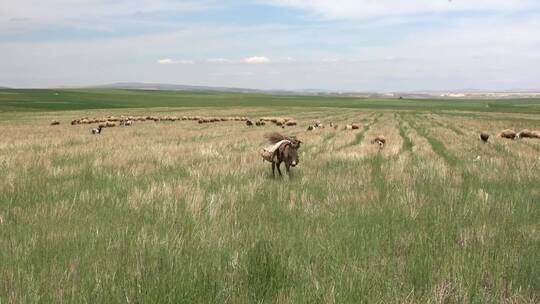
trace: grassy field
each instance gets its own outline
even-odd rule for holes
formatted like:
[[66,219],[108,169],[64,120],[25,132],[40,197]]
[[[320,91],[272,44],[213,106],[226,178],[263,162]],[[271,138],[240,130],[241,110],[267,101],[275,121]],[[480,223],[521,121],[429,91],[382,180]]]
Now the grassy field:
[[396,99],[375,99],[336,97],[294,96],[279,96],[255,94],[243,94],[212,92],[197,92],[137,90],[101,89],[40,90],[36,89],[26,90],[0,89],[0,112],[43,111],[51,111],[103,109],[142,108],[171,107],[254,107],[321,107],[371,109],[406,110],[424,111],[428,109],[434,111],[455,110],[480,112],[519,113],[540,113],[540,99],[464,100],[451,100],[439,99],[435,100],[423,99],[400,100]]
[[[0,303],[451,303],[540,303],[540,140],[504,140],[496,137],[487,145],[476,139],[479,129],[494,134],[505,128],[540,130],[538,101],[458,101],[385,101],[166,92],[98,91],[24,91],[4,90],[0,92],[0,175]],[[257,153],[264,144],[263,134],[282,130],[272,126],[248,128],[239,121],[203,125],[188,121],[168,122],[139,122],[130,127],[108,128],[99,136],[92,136],[88,125],[70,126],[72,118],[127,115],[284,116],[296,118],[300,125],[284,130],[285,134],[296,135],[305,143],[300,150],[300,164],[290,177],[272,179],[270,166]],[[326,128],[308,132],[306,126],[316,120],[341,124],[360,123],[360,130],[349,131]],[[383,133],[389,142],[382,151],[370,142],[372,137]],[[61,126],[48,126],[53,118],[62,122]]]

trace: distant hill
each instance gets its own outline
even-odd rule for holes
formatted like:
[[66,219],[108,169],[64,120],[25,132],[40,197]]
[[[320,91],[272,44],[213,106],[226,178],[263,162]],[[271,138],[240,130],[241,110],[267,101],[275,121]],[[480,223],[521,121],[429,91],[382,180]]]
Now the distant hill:
[[155,83],[124,82],[120,83],[116,83],[94,86],[90,88],[101,88],[120,89],[143,90],[158,90],[181,91],[193,91],[218,92],[241,93],[270,94],[283,95],[297,94],[301,92],[297,92],[282,90],[262,90],[242,88],[224,87],[202,86],[170,84]]

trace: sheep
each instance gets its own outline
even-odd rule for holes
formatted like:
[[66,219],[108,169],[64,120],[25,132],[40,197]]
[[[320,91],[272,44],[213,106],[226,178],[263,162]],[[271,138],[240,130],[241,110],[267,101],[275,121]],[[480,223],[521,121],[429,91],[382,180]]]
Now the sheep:
[[352,124],[351,126],[353,130],[356,130],[360,128],[359,125],[355,124]]
[[282,119],[276,119],[274,123],[278,126],[283,126],[286,122],[286,120]]
[[307,129],[307,131],[313,131],[314,129],[315,128],[311,125],[309,125]]
[[284,124],[287,126],[296,126],[297,124],[297,122],[293,120],[289,120],[291,121],[288,121]]
[[382,149],[386,143],[386,139],[385,139],[384,135],[379,135],[371,141],[372,144],[376,143],[378,144],[380,149]]
[[126,122],[125,120],[124,126],[131,126],[132,125],[132,121],[131,120],[127,120]]
[[91,130],[91,133],[94,135],[101,134],[102,129],[101,125],[99,126],[97,127],[99,128],[95,128]]
[[353,126],[351,125],[346,125],[344,129],[345,130],[353,130]]
[[250,120],[248,120],[245,122],[246,126],[251,127],[253,126],[253,122]]
[[481,137],[479,138],[483,141],[481,142],[487,143],[489,139],[490,135],[485,132],[481,132],[479,136]]
[[514,140],[516,137],[516,132],[512,130],[506,129],[507,130],[503,130],[499,135],[499,137],[504,138],[510,139]]
[[53,120],[51,123],[52,126],[59,125],[60,125],[60,122],[56,120]]
[[106,125],[107,128],[111,127],[115,127],[118,125],[114,122],[108,121],[107,120]]
[[536,132],[525,129],[525,130],[520,131],[517,135],[517,138],[540,138],[540,132]]
[[279,126],[280,126],[293,119],[288,118],[278,117],[261,117],[260,120],[263,121],[271,122]]

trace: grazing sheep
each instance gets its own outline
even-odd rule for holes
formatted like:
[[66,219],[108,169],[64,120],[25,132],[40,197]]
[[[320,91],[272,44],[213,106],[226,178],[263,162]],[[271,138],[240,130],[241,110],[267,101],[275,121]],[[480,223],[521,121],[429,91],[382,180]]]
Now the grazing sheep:
[[276,125],[279,126],[283,126],[286,122],[286,120],[282,119],[277,119],[275,122]]
[[288,118],[276,117],[261,117],[260,120],[262,121],[271,122],[279,126],[280,126],[293,119]]
[[315,127],[313,128],[324,128],[324,123],[323,125],[320,121],[316,121],[313,126]]
[[480,135],[480,139],[483,141],[481,142],[487,143],[489,139],[490,135],[485,132],[481,132]]
[[108,128],[112,127],[116,127],[118,125],[114,122],[108,121],[106,123],[106,127]]
[[97,127],[99,128],[95,128],[91,130],[91,133],[94,135],[101,134],[102,129],[101,125],[99,126]]
[[313,131],[314,129],[314,128],[311,124],[309,127],[308,125],[307,131]]
[[353,126],[351,125],[346,125],[344,129],[347,130],[353,130]]
[[131,126],[132,125],[132,121],[131,120],[127,120],[124,124],[124,126]]
[[353,130],[361,129],[360,128],[360,126],[356,124],[353,124],[351,125]]
[[250,120],[248,120],[245,122],[246,126],[251,127],[253,126],[253,122]]
[[383,148],[386,143],[386,140],[384,136],[383,135],[379,135],[371,141],[372,144],[377,143],[381,149]]
[[265,126],[266,124],[266,122],[264,121],[258,121],[254,124],[256,124],[256,126]]
[[289,120],[291,121],[288,121],[284,124],[287,126],[296,126],[297,124],[297,122],[293,120]]
[[525,129],[525,130],[520,131],[517,135],[517,138],[540,138],[540,132],[536,132]]
[[515,139],[517,135],[515,131],[507,129],[505,130],[504,130],[498,135],[502,138],[505,138],[514,140]]
[[56,120],[53,120],[51,123],[52,126],[59,125],[60,125],[60,122]]

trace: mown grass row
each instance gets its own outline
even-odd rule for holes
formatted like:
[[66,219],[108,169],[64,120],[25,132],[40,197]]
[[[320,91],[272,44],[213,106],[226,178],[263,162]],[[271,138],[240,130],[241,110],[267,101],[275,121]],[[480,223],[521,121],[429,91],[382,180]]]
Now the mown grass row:
[[350,142],[339,147],[338,150],[342,150],[353,146],[359,145],[363,142],[365,135],[366,132],[374,125],[378,122],[378,119],[383,115],[381,114],[372,114],[368,117],[362,120],[363,125],[361,130],[356,132],[355,136],[353,141]]

